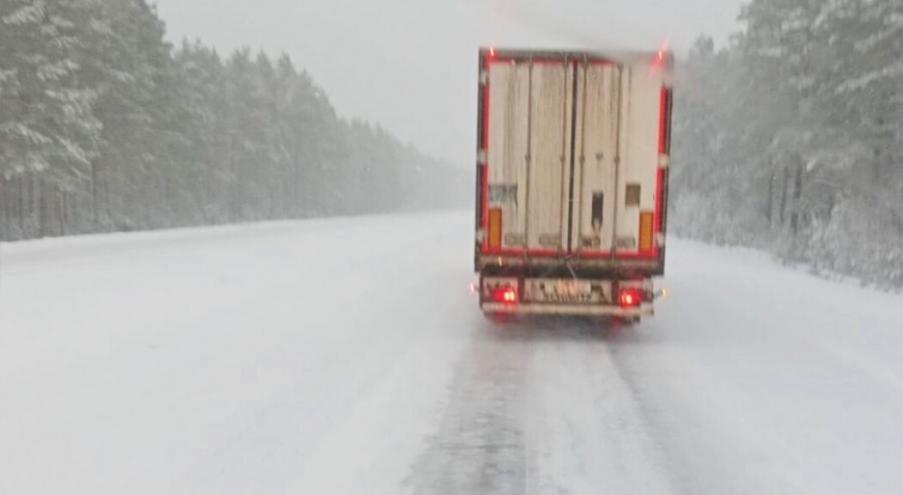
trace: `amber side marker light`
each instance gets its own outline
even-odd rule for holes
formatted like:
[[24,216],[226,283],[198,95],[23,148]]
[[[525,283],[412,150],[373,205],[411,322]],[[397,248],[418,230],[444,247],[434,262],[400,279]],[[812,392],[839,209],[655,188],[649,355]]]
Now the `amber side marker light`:
[[652,251],[654,247],[653,245],[654,231],[654,212],[642,212],[640,215],[640,225],[639,248],[640,252],[645,252]]
[[502,209],[498,208],[491,208],[489,214],[489,247],[493,249],[500,249],[502,242],[502,232],[503,234],[502,224],[503,216]]

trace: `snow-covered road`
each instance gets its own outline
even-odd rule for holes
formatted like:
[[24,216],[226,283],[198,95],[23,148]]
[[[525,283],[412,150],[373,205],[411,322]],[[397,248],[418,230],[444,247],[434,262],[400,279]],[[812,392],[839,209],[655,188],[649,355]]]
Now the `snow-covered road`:
[[778,266],[759,253],[672,241],[666,283],[674,296],[659,305],[659,315],[636,328],[615,332],[580,321],[540,320],[498,329],[483,321],[470,294],[471,215],[437,214],[325,220],[58,240],[0,245],[0,494],[118,493],[369,493],[520,493],[565,494],[634,493],[899,493],[903,481],[903,298],[819,279]]

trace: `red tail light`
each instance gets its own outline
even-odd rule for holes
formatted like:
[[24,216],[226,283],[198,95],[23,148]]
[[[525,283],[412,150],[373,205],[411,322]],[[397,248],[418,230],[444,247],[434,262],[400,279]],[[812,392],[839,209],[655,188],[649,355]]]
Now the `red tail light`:
[[517,304],[518,300],[517,288],[510,286],[504,287],[498,288],[492,291],[492,299],[494,302],[508,304]]
[[641,291],[637,289],[624,289],[620,291],[619,301],[620,305],[625,308],[637,307],[641,304],[643,300],[643,296]]

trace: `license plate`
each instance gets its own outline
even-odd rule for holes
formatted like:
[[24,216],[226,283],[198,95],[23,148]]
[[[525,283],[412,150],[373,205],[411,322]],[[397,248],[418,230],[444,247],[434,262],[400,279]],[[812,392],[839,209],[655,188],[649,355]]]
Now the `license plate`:
[[587,281],[569,280],[540,280],[532,282],[530,294],[532,300],[539,302],[560,303],[588,303],[595,302],[596,298],[592,290],[591,284]]

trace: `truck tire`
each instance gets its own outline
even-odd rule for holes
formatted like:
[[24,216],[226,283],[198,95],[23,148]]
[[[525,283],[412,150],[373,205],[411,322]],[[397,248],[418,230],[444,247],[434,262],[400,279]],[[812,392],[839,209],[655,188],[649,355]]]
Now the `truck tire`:
[[609,320],[609,324],[611,328],[622,329],[629,329],[637,325],[641,322],[641,317],[636,316],[632,317],[613,317]]
[[485,319],[494,325],[499,326],[505,326],[511,324],[513,319],[512,315],[507,314],[503,313],[484,311],[483,315]]

